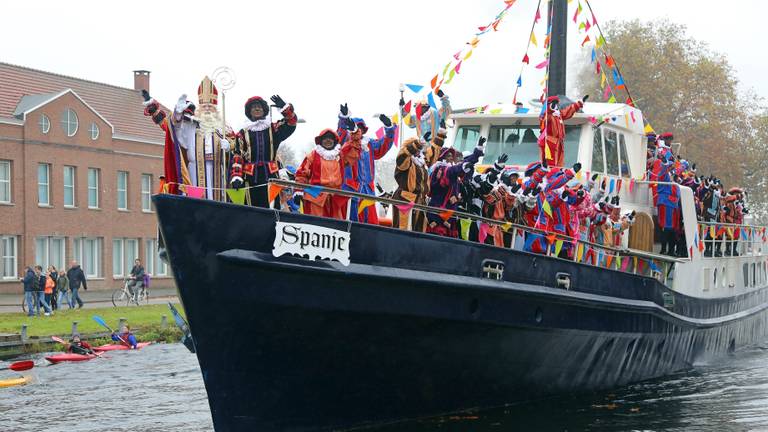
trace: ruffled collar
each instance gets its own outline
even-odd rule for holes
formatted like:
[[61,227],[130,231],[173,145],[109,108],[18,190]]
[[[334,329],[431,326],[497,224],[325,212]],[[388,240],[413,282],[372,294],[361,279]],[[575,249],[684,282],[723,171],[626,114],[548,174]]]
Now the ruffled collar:
[[262,131],[270,127],[271,127],[271,118],[268,116],[264,118],[256,120],[246,124],[243,128],[250,131]]
[[420,167],[423,167],[426,163],[424,156],[421,152],[411,156],[413,163]]
[[329,161],[339,160],[340,147],[341,146],[337,144],[333,149],[329,150],[326,149],[320,145],[316,145],[315,152],[323,159]]

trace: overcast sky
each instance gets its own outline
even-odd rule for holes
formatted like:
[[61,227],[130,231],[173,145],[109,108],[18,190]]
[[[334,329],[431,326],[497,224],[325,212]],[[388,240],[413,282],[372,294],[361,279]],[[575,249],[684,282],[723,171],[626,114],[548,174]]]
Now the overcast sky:
[[[0,61],[132,88],[134,68],[151,70],[151,94],[170,107],[181,93],[188,93],[194,101],[200,80],[219,66],[229,66],[237,75],[236,85],[227,94],[227,120],[237,129],[245,120],[242,105],[249,96],[278,94],[294,104],[300,117],[307,119],[290,141],[306,143],[321,129],[335,126],[339,102],[348,102],[354,114],[363,116],[375,130],[380,122],[370,117],[375,112],[395,113],[397,106],[399,82],[425,84],[474,36],[478,26],[488,24],[504,6],[502,0],[411,0],[363,1],[341,0],[308,1],[198,2],[133,1],[129,2],[77,1],[72,2],[27,0],[3,2]],[[768,98],[768,60],[763,45],[763,30],[768,2],[749,0],[728,3],[696,0],[591,0],[598,23],[614,19],[658,20],[665,17],[688,26],[689,35],[708,43],[712,49],[725,54],[738,73],[742,86]],[[452,84],[443,87],[456,108],[511,101],[538,0],[518,0],[496,31],[484,35]],[[543,73],[531,67],[543,59],[541,51],[531,51],[531,66],[524,71],[522,98],[537,97]],[[569,51],[570,64],[589,55],[577,47],[581,38],[572,27],[570,37],[577,49]],[[545,19],[536,28],[540,46],[543,39]],[[570,4],[569,21],[573,15],[576,0]],[[406,100],[415,97],[406,91]]]

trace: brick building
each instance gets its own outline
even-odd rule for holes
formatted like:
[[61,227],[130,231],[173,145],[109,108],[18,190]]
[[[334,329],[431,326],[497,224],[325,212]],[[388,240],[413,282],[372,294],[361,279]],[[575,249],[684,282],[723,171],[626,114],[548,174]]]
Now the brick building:
[[157,222],[150,200],[163,169],[163,132],[144,114],[140,89],[149,88],[149,71],[134,71],[134,89],[114,86],[8,64],[0,63],[0,293],[22,292],[19,280],[26,265],[52,265],[65,269],[73,258],[79,262],[87,275],[90,289],[110,289],[121,285],[123,277],[129,274],[134,258],[139,257],[153,278],[153,286],[170,286],[169,268],[157,256]]

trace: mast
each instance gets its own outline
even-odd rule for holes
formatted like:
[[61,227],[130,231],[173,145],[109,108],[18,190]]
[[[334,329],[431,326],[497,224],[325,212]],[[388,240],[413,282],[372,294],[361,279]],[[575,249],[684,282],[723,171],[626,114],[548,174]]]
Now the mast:
[[567,33],[567,17],[568,11],[567,0],[550,0],[548,21],[551,28],[550,35],[550,43],[549,76],[547,86],[547,96],[558,95],[566,95],[566,89]]

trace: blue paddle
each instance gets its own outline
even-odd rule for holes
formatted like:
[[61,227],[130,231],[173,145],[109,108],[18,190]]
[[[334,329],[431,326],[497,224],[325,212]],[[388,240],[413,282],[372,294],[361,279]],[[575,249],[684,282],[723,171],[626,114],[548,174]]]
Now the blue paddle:
[[128,343],[108,326],[104,320],[104,319],[97,315],[95,315],[91,318],[100,325],[110,331],[111,333],[116,335],[120,341],[124,343],[125,345],[129,345]]

